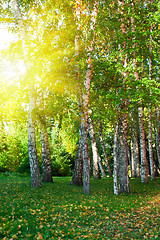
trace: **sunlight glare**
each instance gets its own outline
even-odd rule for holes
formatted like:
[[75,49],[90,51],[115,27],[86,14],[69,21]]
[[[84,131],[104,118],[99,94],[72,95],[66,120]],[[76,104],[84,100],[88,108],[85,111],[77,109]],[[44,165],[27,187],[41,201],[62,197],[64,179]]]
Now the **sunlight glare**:
[[[17,62],[12,62],[7,59],[3,58],[0,55],[0,75],[1,81],[2,79],[4,83],[9,83],[11,84],[15,82],[18,77],[26,72],[25,66],[23,60],[15,61]],[[9,31],[8,31],[7,27],[1,24],[0,27],[0,52],[8,48],[10,44],[16,40],[17,39],[15,34]]]
[[6,49],[13,40],[15,40],[15,35],[13,33],[9,32],[7,28],[3,25],[1,23],[0,28],[0,50],[2,50]]

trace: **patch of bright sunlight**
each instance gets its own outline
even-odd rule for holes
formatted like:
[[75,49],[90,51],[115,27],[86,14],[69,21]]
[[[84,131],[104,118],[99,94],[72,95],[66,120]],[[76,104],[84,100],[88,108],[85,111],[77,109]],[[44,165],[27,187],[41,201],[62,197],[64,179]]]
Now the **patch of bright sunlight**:
[[15,35],[12,33],[8,31],[7,27],[1,24],[0,25],[0,50],[2,50],[8,47],[10,43],[14,40],[15,40]]
[[[21,60],[13,62],[10,61],[6,58],[0,56],[0,75],[1,81],[3,78],[3,83],[11,83],[15,82],[19,75],[24,74],[25,72],[25,66],[23,60]],[[2,51],[8,48],[11,43],[16,40],[16,35],[9,31],[5,25],[0,24],[0,51]]]

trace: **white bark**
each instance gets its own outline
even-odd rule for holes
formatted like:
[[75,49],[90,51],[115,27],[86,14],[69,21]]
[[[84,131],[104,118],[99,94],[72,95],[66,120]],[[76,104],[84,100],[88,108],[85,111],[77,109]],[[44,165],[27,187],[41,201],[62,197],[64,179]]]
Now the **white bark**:
[[159,125],[160,121],[159,106],[157,109],[157,126],[156,131],[157,129],[156,136],[156,149],[157,155],[159,166],[160,169],[160,126],[159,128],[160,123]]
[[80,138],[78,145],[78,147],[76,157],[75,163],[74,170],[72,178],[70,185],[75,185],[79,186],[83,185],[82,180],[83,165],[82,152],[82,142]]
[[101,173],[103,178],[106,178],[107,177],[103,166],[101,157],[100,157],[98,153],[98,162]]
[[93,158],[93,176],[95,179],[99,179],[101,178],[100,176],[99,169],[99,165],[98,161],[99,157],[97,145],[95,137],[94,125],[90,117],[89,119],[89,125],[88,130],[89,128],[89,133],[90,137],[92,150]]
[[148,138],[149,154],[150,169],[151,175],[151,180],[155,180],[155,173],[154,162],[153,155],[152,140],[152,129],[151,116],[151,112],[149,113],[148,126]]
[[109,177],[112,177],[112,174],[111,169],[109,165],[109,161],[107,155],[104,142],[102,131],[102,127],[101,120],[99,124],[100,128],[100,140],[103,151],[104,157],[106,162],[109,175]]
[[[33,114],[34,112],[36,102],[35,99],[33,87],[29,86],[29,101],[28,120],[28,148],[30,165],[31,177],[31,186],[34,187],[40,187],[41,185],[41,179],[40,174],[38,161],[37,156],[36,144],[35,129],[35,123]],[[18,24],[20,28],[22,41],[23,43],[23,47],[24,55],[26,55],[26,49],[25,44],[26,38],[24,22],[21,12],[19,7],[18,0],[12,0],[12,4],[14,12],[18,22]]]
[[134,153],[133,142],[131,139],[131,176],[134,178],[136,176],[135,169],[135,164]]
[[[140,147],[141,165],[141,182],[143,183],[147,183],[148,181],[148,165],[146,155],[145,137],[144,123],[143,120],[143,110],[142,106],[140,106],[142,103],[142,101],[139,101],[138,113],[139,119],[139,124],[140,142]],[[133,63],[134,75],[136,80],[140,79],[139,78],[139,75],[136,69],[137,67],[136,51],[135,50],[133,54],[134,56]],[[131,18],[132,26],[132,31],[135,32],[135,22],[134,18]],[[137,50],[136,49],[136,46],[135,37],[133,38],[134,42],[133,45],[133,49]],[[132,11],[134,14],[134,4],[132,3],[133,8]]]
[[82,148],[83,164],[83,190],[84,194],[86,194],[90,193],[90,166],[89,161],[88,150],[87,133],[87,127],[85,118],[84,117],[81,121],[81,132]]
[[119,123],[118,120],[115,127],[114,140],[113,154],[114,158],[114,172],[113,170],[114,178],[114,194],[117,195],[118,195],[118,165],[117,154],[117,150],[118,134]]
[[139,121],[139,125],[140,141],[140,148],[141,164],[141,182],[144,183],[148,183],[148,166],[146,154],[146,149],[145,138],[145,134],[143,118],[143,108],[140,106],[138,109]]
[[45,119],[44,117],[44,122],[40,124],[41,137],[42,153],[42,181],[45,182],[53,182],[52,176],[51,161],[50,151],[48,135],[47,129],[46,128]]
[[34,187],[40,187],[41,185],[41,179],[40,175],[39,166],[37,155],[36,143],[35,128],[34,113],[35,115],[34,109],[35,111],[35,107],[36,101],[35,103],[35,98],[33,90],[30,90],[29,93],[29,101],[28,118],[28,149],[30,165],[31,177],[31,186]]
[[133,136],[132,134],[133,138],[133,155],[135,167],[134,166],[135,170],[135,173],[136,177],[140,177],[140,170],[139,155],[138,140],[137,135],[137,131],[134,127],[133,130]]
[[127,138],[127,121],[126,114],[125,114],[120,118],[119,123],[119,142],[120,146],[119,151],[119,156],[118,160],[119,164],[119,193],[123,193],[124,192],[129,193],[130,191],[129,184],[128,167],[128,155]]
[[[152,114],[151,109],[151,105],[150,103],[149,111],[148,128],[148,138],[149,154],[150,170],[151,176],[151,180],[155,180],[155,173],[154,162],[153,155],[152,138],[152,129],[151,114]],[[152,79],[152,60],[150,56],[149,61],[149,78]],[[150,45],[149,48],[151,56],[152,54],[152,28],[151,26],[150,33],[151,31],[150,40]],[[150,90],[150,96],[152,96],[152,92]]]
[[[88,147],[87,137],[88,119],[88,109],[90,90],[91,79],[92,69],[92,57],[93,47],[95,40],[95,35],[96,19],[98,11],[99,1],[100,0],[96,0],[94,5],[91,17],[91,21],[90,30],[94,31],[93,32],[93,40],[91,41],[91,45],[89,46],[88,57],[88,67],[84,83],[84,89],[82,97],[83,104],[82,105],[82,113],[83,113],[81,117],[81,135],[82,143],[83,161],[83,192],[88,194],[90,191],[90,179],[89,166]],[[77,17],[79,23],[79,12],[78,7],[77,9]],[[77,0],[77,7],[79,6],[80,6],[81,3],[82,2]]]
[[[46,121],[45,115],[40,115],[39,121],[40,129],[41,140],[42,152],[42,181],[45,182],[53,182],[52,176],[51,159],[50,150],[48,134],[47,130]],[[42,112],[44,112],[44,102],[43,93],[40,93],[40,105],[39,107]]]

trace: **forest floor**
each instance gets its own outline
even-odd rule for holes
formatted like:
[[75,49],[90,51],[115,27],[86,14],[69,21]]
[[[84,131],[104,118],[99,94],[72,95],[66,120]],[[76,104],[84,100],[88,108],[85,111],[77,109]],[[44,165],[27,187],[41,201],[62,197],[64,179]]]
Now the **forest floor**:
[[98,180],[91,179],[91,193],[87,195],[83,195],[83,187],[73,186],[69,185],[71,177],[53,177],[54,183],[42,183],[42,188],[30,188],[30,177],[24,177],[11,176],[6,177],[0,175],[0,239],[6,240],[11,239],[33,239],[69,239],[119,239],[148,239],[160,239],[160,177],[153,182],[149,180],[149,184],[142,184],[139,179],[130,179],[130,184],[131,194],[123,194],[116,196],[113,193],[113,179],[109,178]]

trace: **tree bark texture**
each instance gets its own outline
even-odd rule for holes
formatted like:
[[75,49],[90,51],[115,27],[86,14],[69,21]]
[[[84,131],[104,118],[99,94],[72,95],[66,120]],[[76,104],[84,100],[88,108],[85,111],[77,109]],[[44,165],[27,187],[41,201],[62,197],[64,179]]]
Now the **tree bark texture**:
[[119,142],[120,146],[119,151],[119,156],[118,160],[119,164],[119,193],[129,193],[130,191],[129,184],[128,167],[128,155],[127,138],[127,133],[126,135],[127,127],[127,123],[126,114],[122,115],[119,121]]
[[100,136],[101,148],[102,146],[104,156],[107,166],[109,177],[112,177],[112,174],[111,169],[109,163],[109,162],[106,151],[103,137],[102,128],[102,124],[100,120],[99,124],[100,128]]
[[140,148],[141,164],[141,182],[144,183],[148,183],[148,164],[146,155],[146,151],[145,136],[144,124],[143,117],[143,109],[141,106],[138,109],[139,121],[139,126],[140,142]]
[[136,177],[135,166],[134,152],[133,143],[132,139],[131,141],[131,177],[135,178]]
[[[139,102],[138,112],[139,120],[139,124],[140,142],[140,147],[141,165],[141,182],[143,183],[147,183],[148,181],[148,165],[146,155],[145,137],[144,123],[143,120],[143,110],[142,106],[140,106],[142,103],[141,99]],[[136,50],[136,46],[137,44],[135,40],[137,39],[134,36],[133,41],[134,39],[133,48],[134,49],[133,56],[133,67],[135,79],[137,80],[139,79],[139,75],[137,70],[137,65]],[[135,20],[132,16],[131,20],[132,24],[132,31],[135,32]],[[134,5],[132,2],[132,11],[134,15]]]
[[88,63],[86,75],[84,83],[84,89],[82,97],[83,104],[83,108],[82,112],[83,112],[81,119],[81,135],[82,143],[83,161],[83,192],[87,194],[90,192],[90,183],[89,166],[88,147],[87,137],[88,119],[88,109],[90,92],[90,88],[92,72],[92,63],[93,59],[92,58],[92,54],[94,46],[95,40],[95,35],[96,19],[98,12],[99,0],[95,1],[91,17],[90,31],[93,32],[93,38],[91,42],[91,44],[88,49]]
[[90,168],[88,152],[88,147],[87,134],[87,130],[86,119],[83,117],[81,120],[81,132],[82,148],[83,165],[83,190],[84,194],[89,194],[90,192]]
[[29,102],[28,119],[28,148],[30,165],[31,177],[31,186],[34,187],[40,187],[41,185],[41,179],[40,175],[39,166],[37,155],[36,143],[35,130],[34,112],[35,106],[35,99],[33,90],[30,90],[29,93]]
[[98,152],[98,162],[101,173],[103,178],[106,178],[107,177],[103,166],[101,157],[100,156]]
[[140,177],[141,173],[140,175],[140,169],[139,154],[138,139],[137,135],[137,131],[134,127],[133,129],[133,135],[132,133],[133,142],[133,154],[135,169],[135,177]]
[[[35,107],[35,100],[33,88],[30,85],[29,88],[29,101],[28,120],[28,148],[30,165],[31,177],[31,186],[34,187],[40,187],[41,185],[41,180],[39,168],[39,165],[37,157],[36,143],[35,130],[35,122],[33,118],[33,114]],[[20,28],[21,34],[21,39],[22,37],[24,55],[26,55],[26,51],[25,38],[26,37],[25,30],[24,21],[19,7],[18,0],[13,0],[12,2],[13,10],[14,10],[17,21]]]
[[156,148],[157,156],[159,167],[160,169],[160,120],[159,107],[157,109],[157,121],[156,136]]
[[74,170],[72,178],[70,185],[74,185],[81,186],[83,185],[82,181],[83,165],[82,150],[82,142],[80,138],[78,145],[78,147],[76,157],[75,163]]
[[90,117],[89,119],[89,125],[88,125],[90,140],[91,140],[91,144],[93,157],[93,177],[96,179],[100,179],[101,177],[100,178],[99,166],[98,159],[99,157],[97,145],[95,136],[94,125]]
[[51,160],[50,151],[48,135],[45,122],[45,119],[43,119],[43,123],[40,124],[41,137],[42,153],[42,181],[45,182],[53,182],[52,175]]
[[[148,111],[149,109],[148,129],[148,138],[149,154],[150,170],[151,176],[151,180],[155,180],[155,173],[154,162],[153,155],[152,138],[152,121],[151,123],[152,119],[151,119],[152,117],[151,104],[151,102]],[[149,78],[152,79],[152,40],[153,42],[152,35],[152,27],[151,25],[150,31],[151,35],[150,33],[150,44],[149,48],[150,52],[149,65]],[[152,92],[150,90],[150,96],[152,96]]]
[[153,154],[152,139],[152,130],[151,115],[151,111],[149,112],[148,127],[148,138],[149,154],[150,170],[151,176],[151,180],[155,180],[155,170],[154,163]]
[[115,127],[114,140],[113,152],[114,160],[114,172],[113,170],[114,178],[114,194],[117,195],[118,195],[118,164],[117,153],[117,149],[118,145],[117,147],[118,137],[118,133],[119,123],[118,120]]

